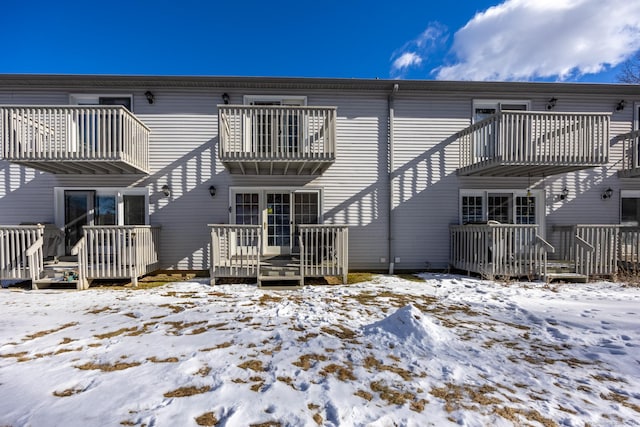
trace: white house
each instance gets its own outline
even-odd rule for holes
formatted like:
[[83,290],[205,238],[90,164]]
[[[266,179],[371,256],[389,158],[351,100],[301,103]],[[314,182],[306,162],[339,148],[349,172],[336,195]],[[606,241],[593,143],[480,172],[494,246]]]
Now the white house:
[[[640,189],[637,122],[640,114],[640,86],[595,84],[415,81],[294,78],[23,75],[0,75],[0,278],[31,278],[35,285],[52,280],[50,269],[83,287],[93,278],[136,278],[156,269],[209,270],[213,278],[249,276],[260,280],[301,280],[304,276],[345,275],[348,270],[415,270],[456,268],[481,274],[554,277],[551,274],[610,275],[637,262],[639,249]],[[52,266],[46,261],[55,256],[60,262]]]

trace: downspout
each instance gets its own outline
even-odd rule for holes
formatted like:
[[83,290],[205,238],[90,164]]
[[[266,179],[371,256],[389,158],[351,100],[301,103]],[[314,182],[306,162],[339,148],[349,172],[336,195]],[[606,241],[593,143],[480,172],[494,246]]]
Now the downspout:
[[394,168],[394,98],[399,89],[399,84],[396,83],[388,97],[388,116],[389,120],[388,141],[388,178],[389,186],[388,225],[388,249],[389,271],[390,275],[394,274],[394,259],[393,245],[394,241],[393,236],[393,220],[394,198],[394,184],[393,180]]

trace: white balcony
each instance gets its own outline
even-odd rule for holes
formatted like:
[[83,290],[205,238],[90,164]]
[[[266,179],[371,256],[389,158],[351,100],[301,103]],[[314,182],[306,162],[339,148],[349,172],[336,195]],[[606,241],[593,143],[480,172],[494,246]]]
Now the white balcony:
[[545,176],[601,166],[607,164],[609,156],[609,129],[610,117],[609,113],[561,113],[518,111],[502,111],[468,127],[454,136],[460,147],[460,158],[458,174],[469,176]]
[[120,106],[0,106],[0,137],[3,159],[11,162],[54,174],[147,174],[149,170],[148,152],[150,130],[135,116],[125,108]]
[[617,173],[622,177],[636,177],[640,176],[640,129],[632,132],[620,135],[616,138],[617,141],[621,141],[623,145],[623,150],[622,169]]
[[335,161],[336,131],[336,107],[219,105],[219,157],[229,172],[234,174],[271,175],[320,175]]

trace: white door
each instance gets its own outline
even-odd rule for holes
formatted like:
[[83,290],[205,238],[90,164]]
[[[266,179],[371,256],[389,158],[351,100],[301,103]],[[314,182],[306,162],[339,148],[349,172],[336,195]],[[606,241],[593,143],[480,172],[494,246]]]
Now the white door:
[[291,254],[292,229],[293,223],[292,219],[291,192],[266,192],[265,197],[265,205],[263,213],[263,221],[264,243],[264,251],[266,255],[270,255]]

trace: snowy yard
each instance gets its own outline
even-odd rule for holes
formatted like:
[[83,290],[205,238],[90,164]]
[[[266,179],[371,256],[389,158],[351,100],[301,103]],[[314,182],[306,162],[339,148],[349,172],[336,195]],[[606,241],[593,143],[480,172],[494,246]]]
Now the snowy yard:
[[0,426],[173,426],[206,425],[241,426],[358,426],[497,425],[640,426],[640,289],[605,283],[548,286],[537,283],[502,284],[450,275],[424,275],[426,282],[410,282],[396,277],[378,276],[374,281],[350,286],[310,286],[294,291],[261,290],[249,285],[208,286],[204,281],[183,282],[146,290],[30,291],[1,289],[2,319],[0,326]]

